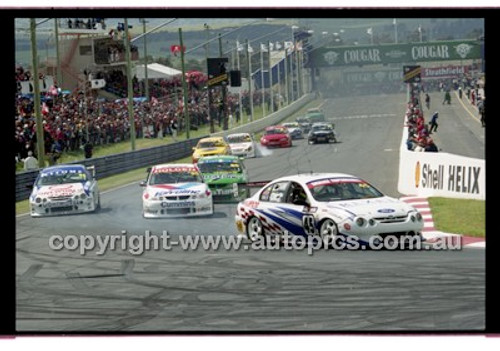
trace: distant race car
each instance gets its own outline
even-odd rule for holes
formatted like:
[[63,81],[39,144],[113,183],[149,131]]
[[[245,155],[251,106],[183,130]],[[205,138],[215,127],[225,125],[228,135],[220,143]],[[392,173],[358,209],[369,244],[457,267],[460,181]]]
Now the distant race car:
[[197,164],[205,183],[207,184],[212,192],[214,201],[240,201],[250,196],[249,188],[245,186],[248,181],[248,173],[242,160],[237,156],[210,156],[200,158]]
[[261,145],[267,147],[292,147],[292,139],[286,127],[280,126],[271,126],[266,128],[264,134],[260,140]]
[[53,215],[81,213],[94,211],[100,208],[100,194],[95,174],[95,169],[91,167],[86,168],[84,165],[77,164],[73,165],[60,165],[48,167],[40,171],[34,183],[32,192],[29,199],[30,211],[32,217],[39,217]]
[[296,118],[296,121],[299,125],[302,130],[303,133],[308,133],[310,129],[311,125],[311,124],[308,119],[304,116],[301,116]]
[[312,109],[308,109],[306,114],[305,117],[309,123],[313,124],[314,123],[321,122],[325,122],[326,120],[323,110],[318,108],[310,108]]
[[400,238],[405,235],[420,236],[423,226],[423,217],[414,207],[397,199],[386,196],[365,181],[352,175],[337,173],[322,173],[318,174],[302,174],[279,178],[267,184],[251,197],[239,203],[235,217],[236,226],[239,232],[244,234],[254,242],[264,235],[282,235],[286,231],[292,235],[311,236],[322,240],[351,237],[362,246],[372,240],[382,240],[390,234]]
[[200,157],[206,156],[219,155],[230,155],[231,151],[230,147],[225,141],[223,137],[209,137],[207,138],[203,138],[198,141],[197,145],[193,148],[193,152],[192,159],[193,163],[196,163]]
[[308,144],[314,144],[319,142],[323,142],[327,143],[332,142],[337,143],[336,132],[332,127],[330,123],[322,122],[318,123],[313,123],[308,135]]
[[227,136],[227,142],[230,147],[232,155],[241,156],[249,158],[257,156],[255,150],[256,148],[255,143],[252,137],[249,133],[234,133],[236,134],[231,134]]
[[303,132],[298,122],[288,122],[286,123],[282,123],[283,127],[287,128],[292,139],[301,139],[305,136],[303,136]]
[[139,183],[144,188],[142,196],[143,204],[143,216],[147,218],[170,217],[179,217],[213,215],[213,206],[212,193],[209,187],[203,181],[202,176],[197,167],[191,164],[162,164],[152,167],[149,171],[148,176],[146,181]]

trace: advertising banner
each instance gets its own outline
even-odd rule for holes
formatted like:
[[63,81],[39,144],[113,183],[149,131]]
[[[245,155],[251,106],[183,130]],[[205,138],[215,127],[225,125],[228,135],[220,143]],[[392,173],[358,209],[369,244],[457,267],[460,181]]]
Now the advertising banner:
[[433,79],[454,78],[459,78],[468,73],[470,68],[467,66],[458,66],[448,65],[450,66],[434,67],[422,67],[422,79]]
[[485,160],[467,157],[441,152],[420,152],[410,151],[406,149],[406,144],[402,142],[400,153],[400,163],[398,189],[399,192],[406,195],[429,196],[439,196],[453,198],[461,198],[468,199],[485,200],[486,196],[486,185],[485,181],[486,169]]
[[481,43],[476,40],[455,40],[453,41],[442,41],[418,43],[400,44],[391,44],[360,46],[356,46],[320,47],[310,52],[307,65],[309,67],[335,67],[353,65],[358,65],[400,63],[414,63],[474,59],[481,59]]

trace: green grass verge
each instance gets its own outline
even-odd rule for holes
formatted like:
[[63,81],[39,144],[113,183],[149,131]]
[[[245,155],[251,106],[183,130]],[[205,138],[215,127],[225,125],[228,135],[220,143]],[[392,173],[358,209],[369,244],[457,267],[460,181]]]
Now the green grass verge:
[[485,237],[486,227],[486,208],[485,201],[461,199],[456,199],[437,197],[430,197],[428,199],[432,214],[435,228],[440,231],[476,237]]

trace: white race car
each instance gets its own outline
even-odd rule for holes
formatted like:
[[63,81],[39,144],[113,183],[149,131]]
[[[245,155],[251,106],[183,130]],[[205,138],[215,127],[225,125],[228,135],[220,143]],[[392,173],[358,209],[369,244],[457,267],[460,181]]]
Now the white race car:
[[67,214],[90,212],[94,211],[100,207],[100,195],[93,167],[86,168],[84,165],[74,164],[76,165],[60,165],[48,167],[40,171],[40,172],[34,183],[32,192],[29,199],[31,217],[39,217],[52,215]]
[[421,214],[413,207],[397,199],[386,196],[365,181],[352,175],[336,173],[324,173],[320,174],[302,174],[280,178],[270,182],[251,197],[239,203],[235,217],[236,226],[239,232],[244,234],[254,242],[264,235],[282,235],[286,232],[290,234],[305,236],[315,236],[322,241],[351,238],[360,246],[372,243],[380,243],[389,235],[396,237],[396,240],[407,235],[421,237],[423,222]]
[[209,188],[204,182],[199,170],[194,164],[163,164],[151,167],[146,181],[140,183],[144,188],[142,197],[143,201],[143,216],[147,218],[170,217],[177,217],[213,215],[213,206],[212,193]]
[[286,122],[288,123],[283,123],[282,126],[287,128],[289,133],[293,140],[294,139],[300,139],[304,138],[303,132],[298,122]]
[[230,146],[231,150],[231,154],[237,156],[242,156],[247,158],[256,157],[255,148],[255,143],[250,134],[248,133],[234,133],[236,134],[231,134],[227,136],[227,141]]

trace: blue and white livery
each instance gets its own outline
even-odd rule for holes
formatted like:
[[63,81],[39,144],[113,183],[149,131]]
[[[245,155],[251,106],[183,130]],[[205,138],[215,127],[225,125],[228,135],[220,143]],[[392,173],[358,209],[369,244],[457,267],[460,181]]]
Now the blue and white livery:
[[97,210],[100,206],[100,195],[93,167],[86,168],[84,165],[74,164],[76,165],[60,165],[48,167],[41,170],[35,181],[29,200],[31,217],[37,217],[56,215],[90,212]]
[[140,183],[144,188],[142,197],[143,203],[143,217],[148,218],[179,217],[213,215],[213,206],[212,193],[209,188],[204,182],[199,169],[194,164],[163,164],[152,167],[149,171],[148,177],[146,181]]
[[286,232],[290,234],[305,236],[314,236],[326,243],[325,239],[346,238],[350,237],[361,245],[369,243],[371,239],[384,240],[385,236],[421,236],[423,221],[421,214],[413,207],[397,199],[386,196],[365,181],[352,175],[337,173],[323,173],[319,174],[302,174],[279,178],[267,184],[251,197],[239,203],[235,217],[236,226],[239,232],[244,234],[254,242],[264,235],[282,235]]

